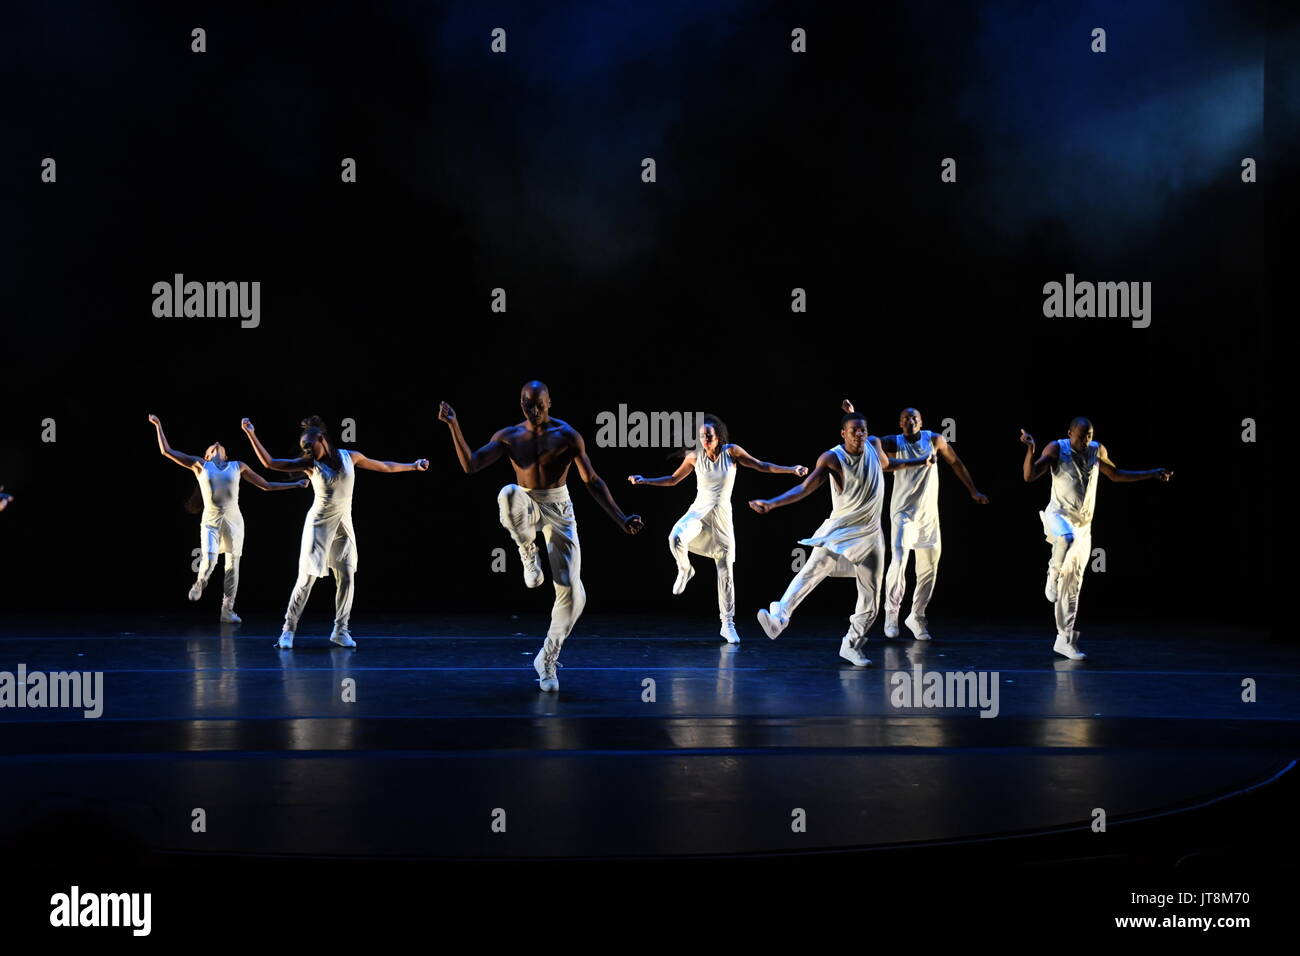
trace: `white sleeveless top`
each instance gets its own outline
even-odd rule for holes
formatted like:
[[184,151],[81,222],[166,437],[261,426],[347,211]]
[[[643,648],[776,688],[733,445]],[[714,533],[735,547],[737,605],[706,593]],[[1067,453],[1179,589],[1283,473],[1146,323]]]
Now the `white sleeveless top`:
[[1051,483],[1051,494],[1046,514],[1060,514],[1076,527],[1089,525],[1093,517],[1099,468],[1098,463],[1100,443],[1096,441],[1091,441],[1083,453],[1075,453],[1068,439],[1057,440],[1059,457],[1050,463]]
[[214,523],[226,515],[239,515],[238,496],[240,484],[240,462],[227,460],[225,468],[220,468],[212,460],[203,460],[201,468],[195,472],[202,494],[204,509],[201,521],[206,524]]
[[868,441],[860,455],[850,455],[841,444],[829,450],[839,460],[843,477],[842,487],[837,487],[833,476],[830,481],[832,502],[832,513],[812,537],[799,540],[802,544],[824,547],[855,564],[862,562],[872,553],[881,537],[880,522],[883,493],[883,472],[875,449]]
[[[930,466],[915,466],[892,471],[892,485],[890,497],[890,515],[895,518],[903,514],[920,525],[938,521],[938,468]],[[933,431],[923,430],[918,433],[916,442],[909,442],[903,434],[894,436],[897,450],[896,456],[900,458],[927,458],[936,453]]]
[[728,451],[730,445],[721,446],[717,461],[711,461],[703,449],[697,451],[694,472],[697,484],[697,495],[690,509],[694,512],[706,512],[718,508],[730,511],[732,494],[736,475],[736,465]]
[[310,479],[315,497],[304,524],[300,557],[300,572],[326,577],[331,569],[346,567],[356,570],[358,557],[355,532],[352,523],[351,507],[355,472],[348,450],[338,449],[342,467],[333,470],[324,459],[314,461]]

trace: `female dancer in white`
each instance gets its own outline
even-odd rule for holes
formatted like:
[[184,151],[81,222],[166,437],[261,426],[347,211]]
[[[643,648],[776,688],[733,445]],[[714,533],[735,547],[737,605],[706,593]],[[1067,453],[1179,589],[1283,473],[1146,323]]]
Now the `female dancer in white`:
[[809,472],[805,466],[781,466],[755,459],[738,445],[729,443],[726,425],[714,415],[704,415],[698,430],[699,451],[686,450],[682,464],[671,475],[655,478],[632,475],[627,478],[633,485],[675,486],[693,470],[697,480],[697,495],[688,512],[677,522],[669,536],[669,548],[679,568],[672,594],[681,594],[694,574],[689,555],[693,553],[715,560],[717,574],[718,601],[721,623],[720,635],[730,644],[740,643],[734,623],[735,602],[734,577],[735,541],[731,500],[737,466],[742,465],[767,474],[792,474],[802,478]]
[[294,482],[269,482],[242,462],[228,460],[223,446],[217,441],[207,448],[202,458],[175,451],[166,439],[158,416],[151,414],[147,418],[155,427],[161,454],[192,472],[196,477],[202,504],[200,558],[198,576],[188,595],[190,601],[199,600],[221,554],[225,555],[222,608],[220,618],[223,623],[239,624],[241,620],[234,610],[244,536],[243,518],[237,502],[241,478],[266,491],[305,488],[309,482],[305,479]]
[[276,646],[282,649],[292,649],[296,627],[316,579],[333,572],[336,583],[336,614],[330,642],[345,647],[356,647],[349,631],[349,622],[354,593],[354,579],[357,566],[357,546],[351,511],[353,485],[356,468],[388,473],[428,470],[428,459],[420,459],[412,463],[399,463],[369,459],[360,452],[336,448],[328,436],[324,422],[316,415],[301,422],[303,430],[300,440],[301,457],[294,459],[272,459],[255,434],[253,423],[247,418],[242,419],[242,426],[262,464],[276,471],[307,471],[316,497],[306,517],[302,538],[298,578],[288,606],[281,634]]

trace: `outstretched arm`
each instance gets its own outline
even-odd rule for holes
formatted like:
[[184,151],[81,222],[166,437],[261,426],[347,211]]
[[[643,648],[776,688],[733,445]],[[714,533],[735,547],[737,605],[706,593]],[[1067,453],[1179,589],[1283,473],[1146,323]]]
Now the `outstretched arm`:
[[270,482],[246,464],[241,462],[240,467],[241,477],[259,489],[267,491],[296,489],[307,487],[311,482],[307,479],[302,479],[298,481],[284,482]]
[[643,521],[639,515],[626,515],[617,504],[602,479],[597,475],[585,449],[585,443],[578,431],[570,429],[573,435],[574,461],[581,477],[590,493],[612,519],[628,534],[637,534],[643,527]]
[[170,447],[162,428],[160,420],[156,415],[150,414],[147,419],[155,426],[157,438],[161,454],[183,467],[191,469],[202,460],[197,456],[190,455],[177,451]]
[[646,485],[667,487],[676,485],[686,477],[693,470],[696,459],[696,452],[690,452],[685,455],[683,462],[671,475],[655,478],[646,478],[640,475],[628,475],[628,481],[634,485]]
[[3,485],[0,485],[0,511],[3,511],[10,503],[13,499],[13,496],[9,494],[3,493]]
[[296,459],[276,459],[271,457],[255,434],[254,425],[248,418],[242,418],[241,427],[248,437],[255,453],[263,467],[278,471],[293,472],[310,472],[314,467],[314,461],[306,455]]
[[468,474],[476,472],[494,463],[508,450],[503,438],[503,431],[498,431],[487,444],[473,453],[463,435],[458,417],[450,405],[445,401],[440,403],[438,418],[449,425],[456,454],[464,472]]
[[803,465],[789,466],[782,466],[756,459],[741,447],[733,444],[729,448],[729,452],[736,463],[760,472],[770,474],[792,474],[802,478],[808,475],[808,469]]
[[772,499],[756,499],[748,502],[749,506],[758,513],[765,514],[771,510],[805,498],[824,484],[828,474],[839,466],[835,457],[831,452],[825,452],[819,457],[813,470],[805,477],[803,481],[786,492]]
[[1023,477],[1025,482],[1031,482],[1041,477],[1048,469],[1052,460],[1059,456],[1059,451],[1056,442],[1050,442],[1041,455],[1035,461],[1036,446],[1034,438],[1022,428],[1020,439],[1026,447],[1026,452],[1023,464]]
[[934,436],[934,444],[938,454],[949,464],[975,501],[982,504],[988,504],[988,498],[978,491],[968,470],[951,445],[943,436],[938,435]]
[[1173,475],[1173,471],[1163,468],[1159,468],[1138,471],[1118,469],[1109,458],[1105,445],[1099,447],[1099,465],[1104,475],[1113,482],[1131,482],[1144,480],[1155,479],[1165,482],[1169,481]]
[[908,467],[927,466],[933,466],[937,460],[934,454],[925,457],[907,458],[890,458],[883,448],[881,440],[874,436],[869,436],[868,440],[878,457],[883,470],[889,472]]
[[424,471],[428,469],[429,464],[427,459],[419,459],[411,463],[403,463],[371,459],[359,452],[348,449],[349,454],[355,467],[367,470],[388,473],[393,473],[415,471]]

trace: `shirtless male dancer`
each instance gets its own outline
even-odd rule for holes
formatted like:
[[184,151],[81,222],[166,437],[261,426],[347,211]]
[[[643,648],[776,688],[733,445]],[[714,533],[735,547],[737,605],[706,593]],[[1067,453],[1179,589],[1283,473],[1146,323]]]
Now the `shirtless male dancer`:
[[[904,623],[918,641],[930,640],[926,611],[934,589],[942,546],[938,510],[938,468],[898,471],[893,478],[889,500],[891,561],[885,577],[885,608],[884,635],[889,638],[899,637],[899,616],[906,591],[906,567],[914,550],[916,584],[910,612]],[[917,409],[908,407],[899,414],[900,434],[880,437],[885,454],[903,457],[927,457],[935,453],[949,464],[974,501],[986,505],[989,499],[976,488],[968,470],[944,435],[922,429],[922,415]],[[847,399],[842,402],[843,411],[853,412],[852,402]]]
[[760,514],[805,498],[831,478],[832,513],[811,537],[799,540],[814,549],[791,582],[782,598],[757,614],[759,622],[769,637],[775,640],[787,626],[796,607],[828,576],[855,576],[858,594],[856,609],[840,647],[840,657],[861,668],[872,664],[862,651],[868,631],[878,611],[884,566],[884,541],[879,520],[884,488],[883,472],[908,467],[932,467],[936,458],[890,459],[875,436],[868,436],[865,415],[851,411],[841,418],[842,443],[821,454],[813,471],[799,484],[773,500],[751,499],[749,506]]
[[541,691],[553,692],[559,689],[556,667],[560,650],[585,606],[585,593],[580,578],[580,550],[572,503],[566,485],[570,464],[575,464],[590,494],[627,534],[636,534],[644,527],[640,515],[625,515],[591,464],[582,436],[564,421],[550,417],[551,398],[546,384],[530,380],[521,390],[520,404],[526,421],[497,431],[486,445],[472,453],[462,431],[458,416],[447,402],[441,402],[438,418],[449,426],[458,460],[466,474],[483,470],[504,455],[509,458],[518,483],[507,484],[498,495],[500,521],[519,547],[527,588],[539,587],[544,581],[536,539],[539,529],[544,535],[556,595],[547,637],[534,662]]
[[1054,604],[1057,632],[1053,651],[1071,660],[1083,660],[1087,656],[1078,649],[1079,632],[1074,628],[1082,582],[1091,554],[1091,524],[1095,505],[1098,471],[1113,482],[1130,482],[1151,479],[1168,482],[1174,473],[1164,468],[1136,471],[1119,470],[1110,459],[1105,446],[1093,440],[1093,426],[1087,418],[1077,417],[1070,423],[1067,438],[1051,441],[1035,461],[1036,444],[1033,436],[1021,429],[1021,441],[1026,447],[1023,469],[1024,480],[1030,483],[1050,471],[1052,484],[1048,508],[1040,514],[1047,541],[1052,547],[1044,596]]

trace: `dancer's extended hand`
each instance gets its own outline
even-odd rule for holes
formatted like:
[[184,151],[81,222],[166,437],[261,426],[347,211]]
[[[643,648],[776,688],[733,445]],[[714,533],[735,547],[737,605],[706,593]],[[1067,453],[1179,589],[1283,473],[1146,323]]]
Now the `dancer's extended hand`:
[[749,506],[755,511],[760,514],[767,514],[771,509],[771,503],[767,500],[755,499],[748,502]]
[[644,524],[640,515],[631,515],[625,517],[624,526],[625,532],[629,534],[637,534],[643,529]]
[[311,483],[309,479],[303,479],[294,483],[300,488],[305,488],[309,487]]
[[148,419],[150,423],[156,426],[160,425],[160,420],[158,416],[154,414],[149,414]]
[[990,503],[987,496],[978,492],[973,492],[972,497],[977,503],[984,504]]
[[438,419],[449,424],[456,422],[456,413],[449,403],[442,401],[439,406]]
[[250,419],[245,417],[241,421],[241,429],[245,432],[251,435],[254,433],[254,426]]
[[799,465],[795,466],[794,473],[796,477],[806,477],[810,470],[805,466]]
[[1025,444],[1032,447],[1035,446],[1035,441],[1033,437],[1022,428],[1020,437],[1020,441]]
[[417,471],[425,471],[429,468],[429,463],[427,459],[418,459],[413,463]]
[[1168,482],[1173,476],[1172,470],[1161,468],[1157,477],[1160,482]]
[[645,480],[642,475],[630,475],[627,479],[631,484],[635,485]]
[[841,402],[841,407],[845,413],[853,413],[855,410],[853,403],[847,398]]

